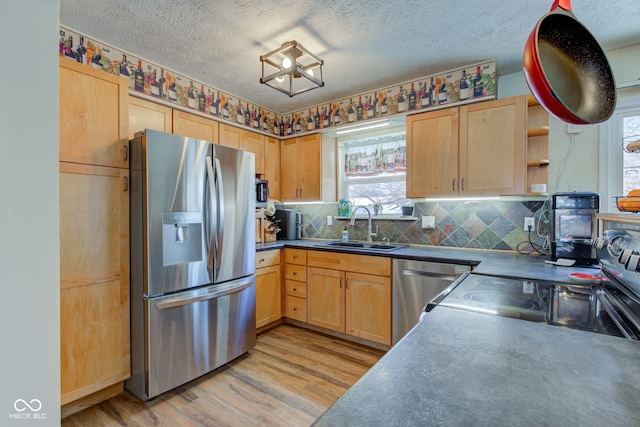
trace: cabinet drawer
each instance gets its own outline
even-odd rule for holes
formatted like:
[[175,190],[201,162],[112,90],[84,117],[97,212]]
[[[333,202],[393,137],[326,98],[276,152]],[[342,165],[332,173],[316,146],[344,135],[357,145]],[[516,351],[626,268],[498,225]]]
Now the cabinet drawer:
[[306,268],[307,267],[293,264],[285,264],[285,280],[292,280],[304,282],[307,280]]
[[256,268],[260,268],[267,267],[280,264],[280,249],[275,249],[273,250],[261,251],[256,253]]
[[301,298],[306,298],[307,294],[307,284],[303,282],[296,281],[290,280],[285,280],[285,291],[286,295],[293,296]]
[[307,312],[306,301],[305,299],[287,295],[285,298],[285,317],[293,319],[304,322],[307,322]]
[[333,252],[315,251],[309,250],[307,257],[309,266],[325,268],[336,270],[347,271],[391,277],[391,259],[386,257],[371,256]]
[[285,262],[290,264],[305,265],[307,264],[307,251],[302,249],[297,249],[285,248]]

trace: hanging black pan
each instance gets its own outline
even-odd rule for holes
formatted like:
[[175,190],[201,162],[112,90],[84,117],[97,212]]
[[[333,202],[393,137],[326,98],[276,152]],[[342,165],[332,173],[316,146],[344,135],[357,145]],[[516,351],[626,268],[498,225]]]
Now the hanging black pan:
[[605,121],[613,114],[616,102],[616,94],[614,78],[606,56],[594,37],[575,17],[571,11],[570,0],[555,0],[550,11],[540,19],[525,44],[523,69],[528,86],[536,99],[550,114],[565,122],[575,124],[593,124]]

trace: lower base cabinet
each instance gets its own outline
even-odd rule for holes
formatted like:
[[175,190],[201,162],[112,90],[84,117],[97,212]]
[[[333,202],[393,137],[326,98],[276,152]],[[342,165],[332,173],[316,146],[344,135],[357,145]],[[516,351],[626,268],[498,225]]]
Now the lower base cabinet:
[[[314,251],[308,251],[307,292],[307,315],[309,324],[361,338],[385,345],[391,345],[391,266],[388,258]],[[369,271],[379,273],[380,275],[363,273]]]
[[280,269],[280,249],[265,251],[256,253],[256,327],[260,328],[280,319],[282,310],[281,278]]
[[63,406],[117,385],[130,376],[129,310],[129,204],[127,187],[128,169],[59,162],[60,178],[60,352],[61,402]]

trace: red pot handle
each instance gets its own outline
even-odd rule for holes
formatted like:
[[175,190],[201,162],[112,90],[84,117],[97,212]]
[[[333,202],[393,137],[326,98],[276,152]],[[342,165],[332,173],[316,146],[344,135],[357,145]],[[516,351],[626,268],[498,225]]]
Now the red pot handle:
[[570,2],[570,0],[555,0],[552,6],[550,11],[552,12],[558,7],[565,10],[566,11],[570,11],[572,10]]

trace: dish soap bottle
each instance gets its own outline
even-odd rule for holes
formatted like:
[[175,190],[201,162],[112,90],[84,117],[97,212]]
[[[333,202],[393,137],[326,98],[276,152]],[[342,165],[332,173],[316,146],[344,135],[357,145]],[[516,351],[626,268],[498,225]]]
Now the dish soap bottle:
[[349,239],[349,234],[347,228],[347,226],[344,226],[344,230],[342,232],[342,240],[343,242],[347,242]]

